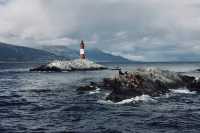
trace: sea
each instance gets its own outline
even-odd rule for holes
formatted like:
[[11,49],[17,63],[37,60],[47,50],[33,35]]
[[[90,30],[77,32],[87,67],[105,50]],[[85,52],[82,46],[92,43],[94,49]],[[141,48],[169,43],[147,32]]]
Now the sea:
[[[105,97],[111,92],[102,90],[99,87],[96,91],[82,92],[77,91],[78,86],[86,85],[93,81],[100,81],[106,77],[112,77],[116,76],[118,72],[113,70],[93,71],[67,72],[60,73],[52,72],[29,72],[29,69],[40,64],[35,63],[0,63],[0,133],[200,133],[200,95],[196,92],[191,92],[185,88],[181,88],[159,97],[152,97],[145,95],[124,100],[118,103],[114,103],[110,101],[106,101]],[[165,62],[161,63],[156,62],[152,63],[131,63],[127,64],[119,63],[102,63],[110,68],[117,67],[121,67],[123,71],[133,71],[139,68],[156,68],[178,72],[196,77],[200,77],[200,73],[195,70],[200,68],[200,62],[175,62],[171,63]]]

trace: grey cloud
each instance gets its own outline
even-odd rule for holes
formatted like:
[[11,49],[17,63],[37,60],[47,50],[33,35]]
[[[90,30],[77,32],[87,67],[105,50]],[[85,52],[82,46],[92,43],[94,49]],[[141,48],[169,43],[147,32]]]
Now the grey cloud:
[[5,3],[0,6],[0,39],[7,42],[26,45],[41,45],[41,43],[53,45],[72,45],[72,47],[82,39],[86,40],[88,47],[92,47],[99,48],[112,53],[121,55],[134,60],[154,61],[169,60],[195,60],[200,59],[198,52],[199,47],[200,23],[199,7],[200,3],[199,0],[170,0],[166,1],[156,0],[104,0],[75,0],[77,1],[69,0],[7,0],[0,0],[0,3]]

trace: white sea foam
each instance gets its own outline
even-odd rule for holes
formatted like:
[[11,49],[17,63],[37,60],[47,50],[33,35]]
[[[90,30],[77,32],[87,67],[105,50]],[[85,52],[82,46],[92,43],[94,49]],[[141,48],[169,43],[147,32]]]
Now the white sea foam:
[[178,89],[171,89],[171,92],[174,93],[187,94],[196,94],[196,92],[195,91],[191,91],[185,88],[182,88]]
[[200,78],[200,77],[195,77],[195,79],[197,82]]
[[95,94],[100,93],[100,88],[95,89],[97,90],[91,91],[90,90],[89,94]]
[[148,95],[143,95],[141,96],[137,96],[133,98],[123,100],[115,104],[122,104],[133,103],[143,101],[143,102],[147,102],[151,101],[152,102],[157,101]]
[[97,103],[104,104],[116,104],[110,100],[98,100]]
[[105,104],[112,104],[119,105],[131,103],[144,102],[153,102],[157,101],[148,95],[141,95],[143,96],[138,96],[128,99],[123,100],[119,102],[115,103],[109,100],[99,100],[98,103]]

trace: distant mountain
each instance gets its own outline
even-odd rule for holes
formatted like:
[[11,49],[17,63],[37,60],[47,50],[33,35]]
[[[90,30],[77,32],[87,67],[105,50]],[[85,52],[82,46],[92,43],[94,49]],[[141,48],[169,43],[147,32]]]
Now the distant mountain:
[[65,57],[71,59],[75,59],[79,58],[79,51],[74,50],[69,48],[70,47],[59,45],[61,46],[56,46],[50,45],[52,46],[44,45],[42,46],[37,46],[37,49],[40,49],[48,52],[51,53],[56,54],[54,55]]
[[42,50],[35,49],[21,46],[17,46],[4,43],[1,43],[0,41],[0,61],[42,61],[40,62],[47,61],[57,59],[61,59],[64,57],[61,57],[52,53]]
[[129,62],[133,62],[129,60],[120,56],[113,55],[109,53],[102,51],[98,49],[91,49],[87,51],[86,52],[86,57],[90,59],[90,60],[94,60],[98,62],[119,62],[123,63],[122,62],[126,63]]
[[[89,58],[87,59],[92,60],[98,62],[131,62],[131,61],[127,59],[120,56],[116,56],[109,53],[104,52],[98,49],[86,49],[85,54],[86,52],[86,58]],[[79,58],[79,51],[77,50],[71,49],[66,46],[40,46],[39,48],[46,51],[57,55],[58,56],[63,56],[68,58],[73,59]]]

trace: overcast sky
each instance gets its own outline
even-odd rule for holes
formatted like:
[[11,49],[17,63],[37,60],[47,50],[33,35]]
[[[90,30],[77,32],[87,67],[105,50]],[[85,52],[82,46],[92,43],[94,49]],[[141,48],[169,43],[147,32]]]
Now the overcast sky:
[[200,60],[200,0],[0,0],[0,41],[20,45],[35,47],[39,45],[65,45],[73,47],[78,46],[81,39],[85,40],[89,48],[98,48],[108,52],[126,57],[133,60],[148,61],[191,61]]

